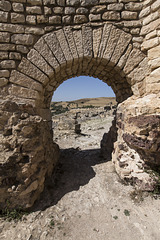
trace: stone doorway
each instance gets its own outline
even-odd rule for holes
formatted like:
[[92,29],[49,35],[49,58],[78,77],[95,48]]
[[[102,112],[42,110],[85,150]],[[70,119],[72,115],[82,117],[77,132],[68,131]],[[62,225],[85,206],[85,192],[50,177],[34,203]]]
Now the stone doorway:
[[[154,188],[155,181],[150,175],[144,172],[144,162],[151,162],[155,165],[159,165],[159,150],[157,151],[159,140],[159,130],[158,101],[155,101],[155,95],[147,95],[144,83],[146,78],[150,72],[146,55],[133,46],[132,36],[110,23],[106,23],[101,26],[94,26],[84,25],[76,27],[65,27],[47,34],[40,38],[29,52],[26,58],[23,58],[15,70],[12,70],[8,85],[2,90],[1,111],[4,117],[1,117],[1,163],[0,167],[1,183],[0,193],[1,192],[0,206],[3,207],[8,199],[12,207],[22,206],[24,208],[30,208],[43,190],[46,177],[50,176],[56,164],[58,157],[58,147],[52,140],[51,116],[49,107],[54,90],[65,80],[71,77],[83,75],[97,77],[111,86],[115,93],[118,104],[116,119],[116,124],[118,136],[117,140],[114,144],[113,161],[117,172],[122,179],[128,179],[136,183],[140,188],[150,190]],[[152,117],[147,115],[152,113]],[[152,105],[154,101],[154,110]]]

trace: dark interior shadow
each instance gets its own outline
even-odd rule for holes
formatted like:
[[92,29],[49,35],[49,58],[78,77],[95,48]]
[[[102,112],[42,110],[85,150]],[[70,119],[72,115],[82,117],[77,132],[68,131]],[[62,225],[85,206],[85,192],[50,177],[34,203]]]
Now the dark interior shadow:
[[92,167],[93,166],[100,163],[107,162],[100,155],[100,149],[81,150],[72,148],[68,149],[61,150],[60,158],[56,168],[54,172],[48,182],[46,182],[44,190],[40,197],[33,206],[32,211],[44,210],[48,207],[55,205],[66,193],[77,190],[82,186],[86,185],[90,180],[90,179],[94,178],[96,174]]

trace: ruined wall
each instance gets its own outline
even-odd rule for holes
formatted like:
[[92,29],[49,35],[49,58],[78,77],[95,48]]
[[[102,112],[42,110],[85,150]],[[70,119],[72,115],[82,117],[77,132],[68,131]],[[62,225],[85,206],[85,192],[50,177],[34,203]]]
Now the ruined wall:
[[[159,166],[159,128],[160,100],[159,96],[160,84],[160,16],[160,1],[148,0],[144,1],[126,0],[43,0],[12,0],[8,1],[0,0],[0,91],[1,95],[0,118],[0,194],[0,207],[4,207],[7,200],[11,202],[11,207],[31,207],[42,191],[46,176],[51,174],[58,157],[58,147],[52,142],[51,117],[49,108],[52,94],[62,82],[74,76],[87,75],[99,78],[111,86],[115,93],[118,103],[116,126],[118,135],[114,145],[113,158],[116,170],[122,179],[130,179],[146,189],[154,188],[154,183],[144,171],[146,162],[156,162]],[[148,123],[148,119],[152,119],[153,124]],[[147,124],[142,124],[136,119],[143,121]],[[102,145],[107,146],[107,142]],[[143,128],[143,131],[138,130]]]

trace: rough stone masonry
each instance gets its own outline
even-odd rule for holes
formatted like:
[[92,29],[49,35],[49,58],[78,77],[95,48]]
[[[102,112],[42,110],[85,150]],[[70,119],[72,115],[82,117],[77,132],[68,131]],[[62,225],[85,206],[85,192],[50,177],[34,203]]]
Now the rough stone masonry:
[[[15,208],[19,207],[30,208],[43,190],[45,179],[51,175],[58,158],[59,148],[52,140],[51,117],[49,108],[53,93],[63,81],[75,76],[85,75],[96,77],[110,85],[115,93],[118,104],[116,118],[110,131],[113,147],[112,158],[117,172],[121,178],[134,184],[143,190],[153,190],[156,183],[156,177],[146,172],[146,168],[157,169],[160,165],[160,0],[9,0],[0,0],[0,7],[0,144],[0,208],[4,208],[8,202],[10,207]],[[107,141],[110,137],[104,137],[102,141],[102,147],[107,149]]]

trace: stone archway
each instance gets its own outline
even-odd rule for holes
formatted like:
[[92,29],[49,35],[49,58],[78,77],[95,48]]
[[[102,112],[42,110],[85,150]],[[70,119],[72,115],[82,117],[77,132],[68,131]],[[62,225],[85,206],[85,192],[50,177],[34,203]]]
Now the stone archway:
[[58,158],[58,146],[52,141],[51,120],[49,107],[53,91],[64,81],[71,77],[82,75],[87,75],[97,77],[111,86],[115,93],[119,104],[117,112],[117,120],[118,135],[117,140],[114,144],[113,160],[117,171],[122,179],[128,179],[134,181],[143,189],[153,189],[155,181],[146,173],[144,173],[144,162],[150,162],[154,165],[159,165],[159,125],[160,119],[158,115],[158,111],[159,106],[154,94],[147,96],[145,84],[146,80],[150,74],[150,69],[148,65],[148,57],[138,49],[134,47],[131,35],[122,30],[110,23],[106,23],[101,26],[93,26],[89,24],[73,27],[65,27],[47,34],[41,37],[30,50],[26,57],[23,57],[20,63],[15,70],[12,70],[7,87],[4,87],[1,108],[3,115],[1,118],[1,130],[2,134],[1,143],[1,163],[0,167],[1,185],[0,191],[1,195],[0,204],[2,208],[8,199],[13,207],[21,206],[25,208],[31,207],[40,194],[43,190],[45,178],[51,175]]

